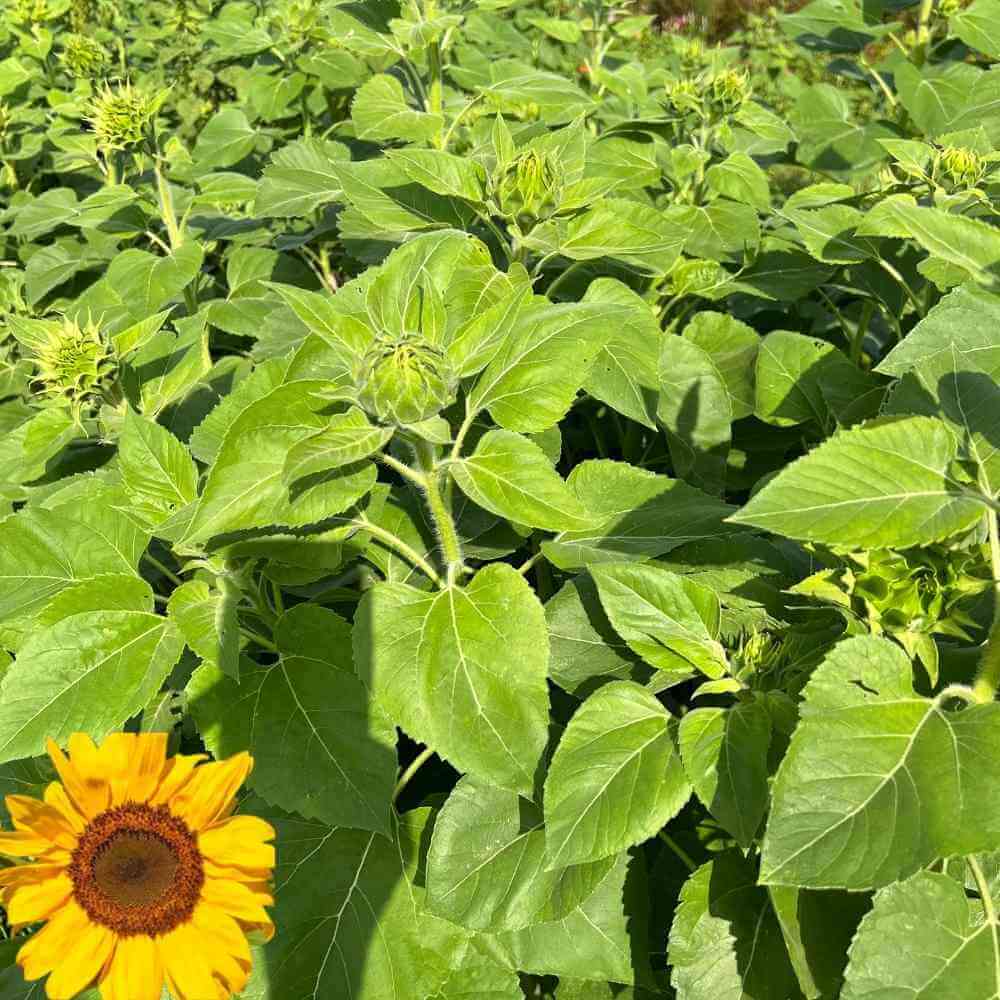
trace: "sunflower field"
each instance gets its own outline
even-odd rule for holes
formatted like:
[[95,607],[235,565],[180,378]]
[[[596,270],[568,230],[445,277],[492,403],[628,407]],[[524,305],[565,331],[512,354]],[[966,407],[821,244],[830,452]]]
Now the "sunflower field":
[[6,0],[0,6],[0,796],[0,1000],[997,1000],[1000,983],[1000,0],[821,0],[742,16],[735,34],[705,35],[712,5],[680,14],[609,0]]

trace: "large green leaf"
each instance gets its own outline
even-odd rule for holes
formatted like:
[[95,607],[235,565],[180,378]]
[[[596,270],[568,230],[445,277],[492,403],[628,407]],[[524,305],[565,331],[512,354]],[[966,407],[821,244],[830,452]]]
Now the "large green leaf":
[[543,550],[549,560],[564,570],[601,563],[628,560],[642,561],[660,556],[691,541],[727,533],[726,517],[734,511],[732,507],[686,483],[620,462],[608,460],[587,460],[575,467],[566,483],[592,516],[593,528],[561,532],[557,539],[543,543]]
[[53,597],[66,587],[101,574],[132,573],[133,568],[127,555],[108,539],[72,517],[39,508],[30,508],[0,521],[0,620],[10,620],[35,615]]
[[654,670],[641,662],[614,630],[601,606],[596,587],[589,576],[583,575],[570,579],[545,605],[550,641],[550,678],[565,690],[581,698],[602,683],[612,679],[646,680]]
[[288,612],[279,620],[277,637],[280,657],[274,666],[249,669],[244,661],[239,685],[208,664],[199,669],[188,689],[195,715],[212,750],[222,757],[250,747],[256,760],[250,785],[264,798],[275,805],[333,825],[389,833],[389,807],[396,771],[394,728],[378,707],[371,705],[366,691],[352,671],[350,625],[333,612],[304,604]]
[[645,937],[648,905],[646,895],[646,872],[640,855],[620,854],[611,871],[590,897],[561,920],[534,925],[519,931],[500,934],[500,942],[509,953],[513,967],[529,972],[577,977],[598,982],[632,983],[650,979]]
[[841,432],[790,465],[769,482],[730,520],[770,530],[791,537],[854,547],[903,547],[934,542],[969,527],[983,514],[983,505],[954,478],[950,469],[958,451],[957,441],[942,421],[924,416],[874,422]]
[[305,216],[338,197],[341,191],[339,180],[329,167],[331,161],[349,159],[349,149],[339,143],[313,138],[301,138],[278,149],[265,169],[257,191],[254,210],[257,215],[271,217]]
[[731,442],[732,403],[725,379],[710,354],[693,341],[677,336],[669,336],[663,339],[658,367],[660,392],[656,416],[667,432],[668,442],[676,473],[696,486],[721,495],[725,482],[727,458]]
[[74,614],[29,637],[4,675],[0,689],[0,760],[5,761],[44,753],[47,737],[63,744],[73,732],[83,732],[100,739],[143,708],[156,692],[180,656],[184,644],[175,626],[166,618],[148,612],[119,610]]
[[257,133],[251,126],[243,111],[235,107],[225,107],[219,111],[209,120],[200,133],[194,149],[193,156],[199,167],[206,168],[230,167],[243,159],[253,150],[257,140]]
[[230,580],[224,581],[222,589],[211,588],[205,580],[188,580],[175,589],[168,602],[168,613],[177,625],[187,644],[202,660],[237,680],[239,679],[239,657],[240,637],[237,610],[238,597]]
[[194,500],[197,494],[198,473],[194,462],[184,445],[163,426],[129,411],[126,416],[119,443],[119,463],[125,488],[137,503],[147,505],[164,516]]
[[668,959],[672,967],[671,981],[680,1000],[788,1000],[799,995],[795,975],[785,950],[782,934],[765,889],[758,887],[753,864],[734,851],[727,851],[696,870],[684,885],[670,931]]
[[409,106],[401,84],[396,78],[387,74],[379,74],[372,77],[356,91],[352,105],[352,117],[359,139],[373,140],[402,139],[418,141],[431,139],[438,133],[443,124],[442,116],[413,109]]
[[881,637],[861,636],[839,643],[827,656],[806,686],[800,721],[774,783],[772,808],[764,837],[761,880],[773,884],[858,890],[881,886],[914,873],[937,857],[992,849],[1000,832],[1000,791],[990,776],[990,762],[1000,750],[1000,704],[975,705],[956,712],[914,692],[912,665],[899,646]]
[[481,438],[472,454],[451,466],[450,470],[461,490],[478,505],[500,516],[529,526],[556,531],[580,529],[594,522],[582,503],[557,473],[540,447],[521,435],[505,430],[491,430]]
[[841,996],[844,1000],[923,1000],[946,996],[955,1000],[987,1000],[1000,994],[1000,932],[996,923],[994,899],[987,900],[987,917],[984,921],[981,903],[968,897],[963,887],[944,874],[922,871],[906,881],[888,887],[877,893],[872,911],[864,917],[850,950],[850,959]]
[[516,325],[473,386],[467,401],[471,413],[487,409],[495,421],[506,429],[526,433],[542,431],[553,425],[565,415],[616,323],[625,318],[625,310],[618,306],[594,303],[551,305],[545,300],[536,299],[533,308],[521,314]]
[[588,394],[606,403],[624,415],[655,430],[655,414],[658,391],[658,369],[659,345],[662,338],[658,320],[650,306],[622,282],[611,278],[600,278],[590,284],[584,297],[583,302],[607,302],[629,307],[628,315],[614,330],[599,354],[584,387]]
[[949,21],[949,32],[971,47],[994,59],[1000,59],[1000,0],[977,0],[952,16]]
[[430,724],[419,689],[417,655],[426,620],[433,603],[433,596],[402,582],[388,581],[378,583],[365,594],[358,606],[353,633],[353,647],[355,670],[367,687],[374,702],[412,738],[430,742]]
[[451,963],[465,954],[465,931],[425,914],[422,905],[423,890],[414,882],[426,811],[422,817],[404,816],[393,839],[362,831],[334,828],[292,816],[269,816],[282,846],[275,875],[276,925],[282,929],[264,951],[269,997],[310,999],[351,997],[355,1000],[411,1000],[434,996],[451,974]]
[[508,931],[563,918],[590,896],[611,869],[614,859],[609,857],[595,863],[585,863],[551,869],[546,865],[545,842],[541,811],[516,793],[494,788],[467,776],[455,787],[436,820],[427,862],[427,902],[431,911],[460,925],[483,930]]
[[590,572],[597,585],[603,607],[613,626],[634,652],[676,682],[699,671],[712,678],[723,677],[728,671],[726,653],[717,639],[720,612],[719,599],[709,588],[654,564],[609,563],[591,567]]
[[726,830],[746,849],[751,845],[766,811],[769,797],[768,774],[768,754],[771,738],[771,718],[766,708],[760,700],[738,702],[733,708],[698,708],[684,715],[679,728],[679,746],[684,767],[698,797]]
[[526,580],[509,565],[498,563],[483,567],[465,588],[453,585],[435,595],[423,626],[418,649],[419,686],[430,729],[431,745],[454,764],[502,788],[531,795],[540,758],[547,739],[548,711],[547,673],[548,643],[544,610]]
[[321,393],[327,383],[311,380],[298,380],[281,385],[243,410],[230,426],[207,480],[186,536],[186,542],[201,541],[227,532],[285,524],[293,526],[319,522],[343,512],[371,489],[377,476],[373,463],[361,461],[305,479],[303,487],[288,487],[283,479],[287,454],[297,444],[321,430],[328,422],[319,414],[326,402]]
[[555,752],[545,783],[545,843],[550,870],[607,858],[653,836],[685,805],[691,790],[674,743],[671,716],[650,692],[631,682],[615,681],[600,688],[582,704],[570,721]]

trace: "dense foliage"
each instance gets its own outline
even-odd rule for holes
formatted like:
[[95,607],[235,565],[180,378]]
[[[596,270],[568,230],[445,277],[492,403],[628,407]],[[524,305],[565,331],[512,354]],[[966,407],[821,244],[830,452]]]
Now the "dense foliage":
[[[0,27],[0,786],[35,793],[50,779],[44,741],[123,728],[170,732],[173,749],[255,755],[248,808],[278,828],[276,939],[258,954],[248,998],[283,1000],[741,999],[990,1000],[1000,993],[1000,706],[1000,632],[989,642],[1000,556],[1000,65],[1000,0],[815,0],[796,13],[755,18],[724,46],[653,30],[650,18],[607,5],[500,0],[8,0]],[[41,996],[19,978],[13,941],[1,948],[0,998]]]

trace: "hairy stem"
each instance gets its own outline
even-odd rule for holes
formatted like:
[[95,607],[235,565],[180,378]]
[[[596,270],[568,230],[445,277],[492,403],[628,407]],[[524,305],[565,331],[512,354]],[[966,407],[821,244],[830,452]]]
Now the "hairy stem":
[[416,551],[396,535],[365,518],[359,518],[354,523],[360,529],[367,532],[394,550],[407,561],[418,568],[439,587],[443,587],[443,582],[440,576],[430,564]]
[[972,689],[978,701],[985,702],[993,700],[1000,685],[1000,530],[997,512],[992,510],[986,514],[988,524],[991,559],[995,590],[994,617],[988,637],[983,649],[978,673]]

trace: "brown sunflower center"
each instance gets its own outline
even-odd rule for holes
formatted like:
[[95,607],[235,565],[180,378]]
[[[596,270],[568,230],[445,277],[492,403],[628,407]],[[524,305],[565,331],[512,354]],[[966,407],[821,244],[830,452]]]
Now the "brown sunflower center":
[[163,806],[152,806],[142,803],[127,803],[101,813],[89,823],[73,853],[69,870],[76,900],[93,920],[124,936],[165,933],[191,917],[204,883],[204,870],[196,839],[185,823]]

